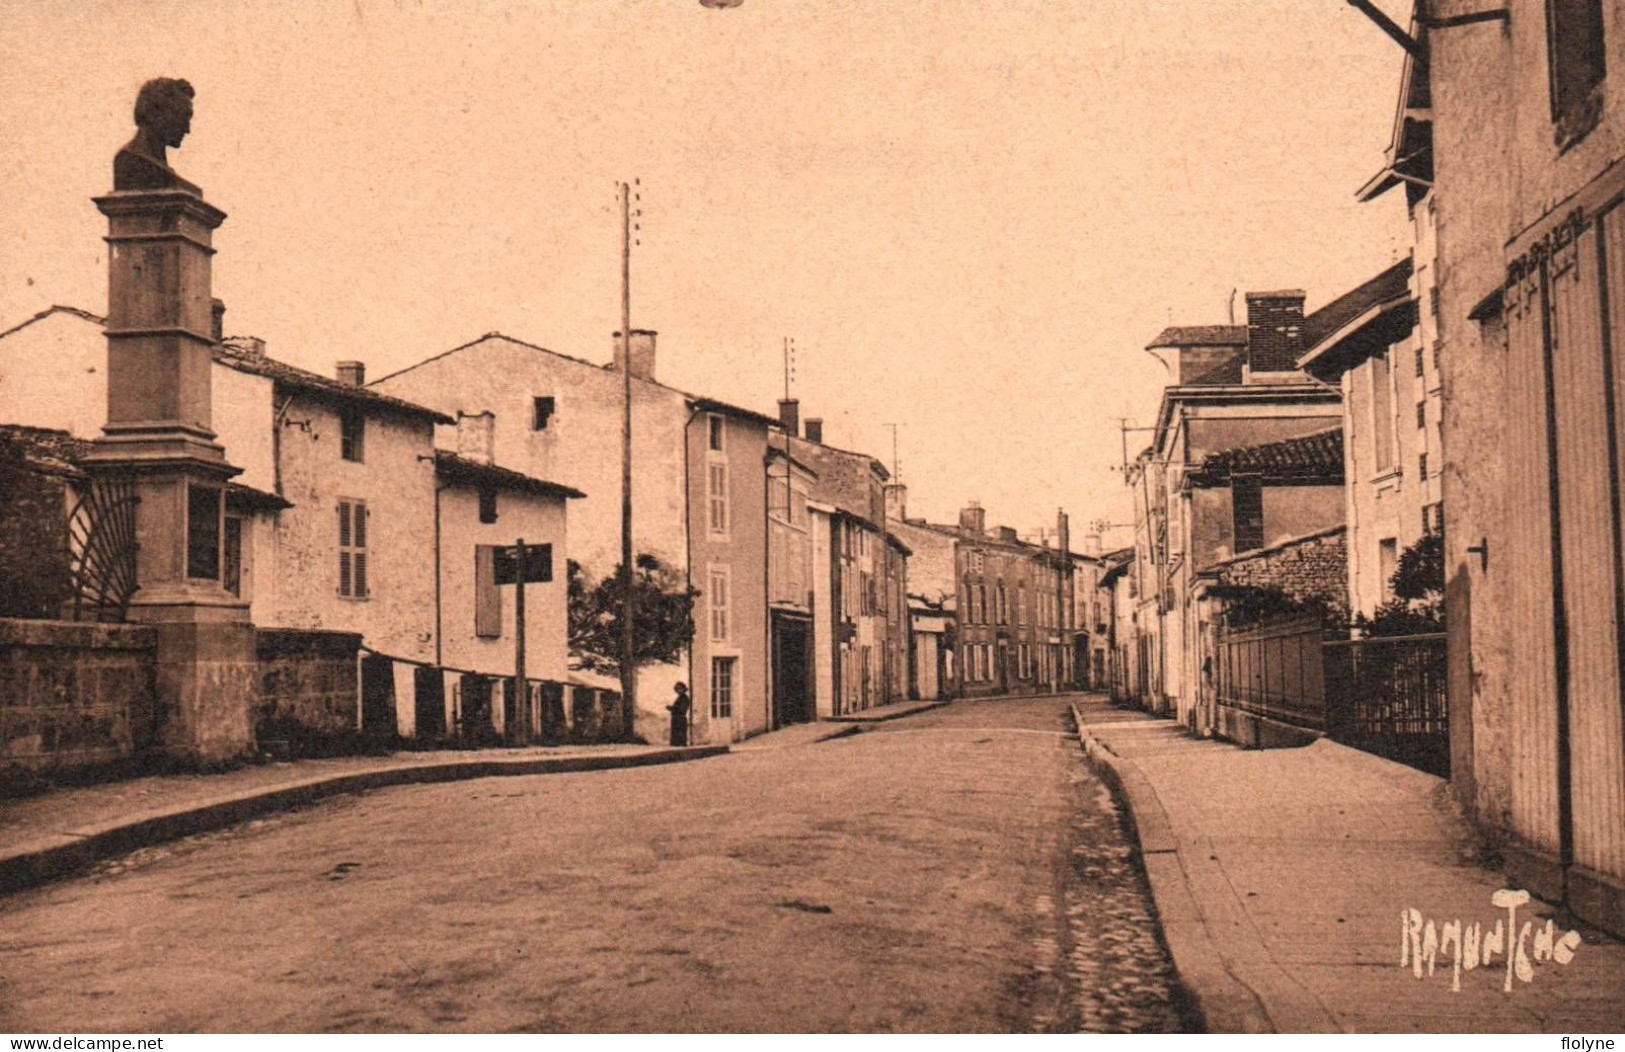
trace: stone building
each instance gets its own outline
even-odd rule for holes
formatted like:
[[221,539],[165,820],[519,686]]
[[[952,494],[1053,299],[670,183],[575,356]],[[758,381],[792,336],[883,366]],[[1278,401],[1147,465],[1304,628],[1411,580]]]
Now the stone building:
[[1621,698],[1625,598],[1618,359],[1625,332],[1625,101],[1625,0],[1510,0],[1484,19],[1457,19],[1471,8],[1455,2],[1428,4],[1427,20],[1412,18],[1403,79],[1410,86],[1425,76],[1430,106],[1409,118],[1428,125],[1437,229],[1439,357],[1444,393],[1444,533],[1450,672],[1451,774],[1456,791],[1507,860],[1509,879],[1601,926],[1625,931],[1625,729]]
[[[1074,684],[1076,617],[1073,556],[1067,551],[1068,529],[1065,512],[1058,512],[1055,545],[1025,541],[1012,526],[986,527],[985,511],[974,502],[961,511],[957,527],[906,518],[906,509],[896,500],[893,529],[909,544],[930,553],[910,575],[923,599],[932,597],[935,611],[947,612],[944,596],[953,596],[953,627],[960,691],[965,697],[1060,691]],[[944,555],[952,551],[951,576]],[[925,606],[924,616],[933,616],[933,606]]]
[[[368,650],[402,660],[394,673],[395,731],[411,735],[418,724],[414,663],[503,677],[513,675],[515,650],[511,611],[494,633],[458,605],[477,588],[474,546],[488,527],[478,506],[505,490],[509,516],[502,525],[528,528],[533,543],[563,545],[567,488],[493,466],[479,481],[436,460],[433,429],[457,423],[444,413],[366,387],[361,362],[341,362],[330,379],[272,358],[258,338],[221,338],[212,351],[213,426],[242,472],[227,485],[220,546],[221,580],[227,592],[246,603],[254,623],[264,628],[330,629],[359,634]],[[106,403],[105,345],[100,317],[70,308],[53,308],[0,336],[0,418],[20,419],[85,440],[101,429],[91,408]],[[563,584],[535,589],[531,597],[527,676],[538,679],[565,678]],[[47,373],[33,368],[41,353],[52,354],[58,366]]]
[[813,677],[816,714],[820,717],[840,715],[895,702],[907,698],[910,668],[907,593],[909,546],[889,530],[886,517],[886,487],[891,474],[871,455],[835,447],[825,441],[821,419],[808,419],[803,429],[796,399],[781,402],[779,426],[770,437],[779,458],[786,453],[805,472],[811,537],[813,592]]
[[1317,461],[1329,429],[1342,429],[1341,395],[1298,369],[1307,334],[1328,323],[1326,308],[1306,317],[1302,290],[1247,293],[1245,326],[1183,326],[1166,328],[1146,348],[1169,369],[1171,382],[1164,388],[1150,446],[1129,466],[1125,476],[1135,500],[1136,557],[1137,677],[1153,711],[1170,712],[1195,730],[1203,631],[1193,593],[1196,575],[1217,560],[1344,521],[1340,450],[1337,486],[1298,476]]
[[1343,446],[1345,458],[1348,536],[1348,593],[1355,613],[1369,615],[1393,596],[1391,581],[1402,553],[1424,536],[1442,529],[1439,428],[1442,399],[1435,364],[1437,345],[1430,326],[1421,325],[1419,303],[1428,302],[1427,289],[1417,286],[1412,261],[1406,258],[1338,299],[1339,324],[1308,348],[1300,363],[1312,376],[1340,385],[1344,398]]
[[[656,380],[656,333],[636,330],[631,335],[633,450],[633,533],[635,554],[653,556],[700,593],[694,608],[696,631],[691,645],[678,662],[648,664],[638,670],[636,731],[648,740],[665,740],[670,726],[665,709],[679,680],[691,686],[695,741],[724,743],[762,732],[772,726],[768,602],[767,431],[777,420],[742,408],[677,390]],[[499,464],[588,494],[571,505],[568,555],[594,583],[616,572],[621,553],[621,442],[623,383],[618,336],[611,363],[598,365],[494,332],[379,379],[371,389],[417,400],[446,414],[493,414],[493,457]],[[442,448],[456,448],[455,426],[443,423],[435,439]],[[577,670],[576,679],[614,685],[610,679]]]

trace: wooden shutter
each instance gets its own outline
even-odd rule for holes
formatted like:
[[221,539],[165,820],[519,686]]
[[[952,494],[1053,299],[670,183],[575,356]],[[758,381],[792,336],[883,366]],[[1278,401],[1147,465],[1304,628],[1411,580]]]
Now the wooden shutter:
[[352,593],[352,584],[350,555],[351,533],[351,506],[348,502],[340,501],[337,506],[338,520],[339,574],[339,595],[349,597]]
[[475,550],[475,636],[483,638],[499,638],[502,633],[502,617],[501,594],[495,578],[496,546],[478,545]]

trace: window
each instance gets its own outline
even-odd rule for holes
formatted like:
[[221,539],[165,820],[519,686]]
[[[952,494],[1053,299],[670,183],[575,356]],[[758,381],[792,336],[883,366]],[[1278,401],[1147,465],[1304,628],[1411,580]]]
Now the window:
[[1425,376],[1425,353],[1423,348],[1417,348],[1414,353],[1414,375],[1419,378]]
[[222,584],[232,596],[242,598],[242,556],[243,518],[229,514],[224,521],[224,555]]
[[737,659],[732,657],[716,657],[712,659],[711,671],[710,714],[713,720],[731,719],[733,710],[733,698],[734,672]]
[[555,396],[534,396],[533,401],[533,415],[532,426],[534,431],[542,431],[547,429],[550,420],[556,409]]
[[498,546],[480,545],[475,548],[475,635],[480,638],[499,638],[502,634],[502,613],[501,594],[497,581],[497,564],[499,560],[499,550]]
[[493,524],[498,520],[497,493],[495,487],[483,487],[478,491],[479,513],[479,521],[484,524]]
[[711,640],[716,641],[726,641],[729,637],[731,624],[730,619],[730,579],[728,567],[713,567],[710,571],[710,599],[709,603],[711,626]]
[[1259,478],[1239,477],[1232,480],[1234,543],[1237,553],[1264,547],[1264,536],[1262,486]]
[[977,586],[977,621],[984,624],[988,623],[987,602],[987,591],[985,582],[979,582]]
[[1392,537],[1379,541],[1379,572],[1381,576],[1381,594],[1384,601],[1393,598],[1392,578],[1397,568],[1397,540]]
[[[1026,626],[1027,621],[1027,595],[1025,582],[1018,582],[1016,616],[1018,625]],[[1043,620],[1040,616],[1040,625]]]
[[1394,452],[1392,383],[1388,359],[1385,355],[1371,359],[1372,408],[1373,464],[1379,472],[1395,467]]
[[996,617],[998,625],[1008,624],[1008,607],[1006,586],[1001,578],[996,585]]
[[1419,479],[1424,481],[1429,477],[1428,472],[1428,454],[1424,452],[1418,455],[1418,473]]
[[715,535],[725,535],[729,532],[728,466],[724,463],[713,463],[708,466],[709,506],[709,524],[710,532]]
[[369,514],[363,501],[341,500],[338,503],[339,595],[348,598],[366,598],[368,594],[367,557],[367,528]]
[[723,417],[714,414],[707,417],[708,450],[715,452],[725,452],[725,422]]
[[[1429,307],[1430,313],[1434,319],[1439,318],[1440,312],[1440,293],[1437,286],[1433,286],[1429,288]],[[1429,203],[1430,212],[1433,208],[1434,202],[1430,196]]]
[[341,435],[341,458],[347,461],[363,462],[364,456],[365,415],[360,409],[351,407],[343,410],[340,415]]
[[1592,92],[1604,79],[1606,71],[1602,0],[1547,0],[1547,30],[1552,120],[1557,123],[1559,144],[1566,147],[1584,135],[1594,124],[1599,114],[1600,100]]

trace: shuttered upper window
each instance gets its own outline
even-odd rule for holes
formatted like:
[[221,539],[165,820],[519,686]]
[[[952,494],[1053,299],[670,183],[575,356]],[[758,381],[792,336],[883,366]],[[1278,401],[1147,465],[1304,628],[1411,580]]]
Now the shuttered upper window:
[[482,638],[499,638],[502,633],[502,614],[501,593],[496,580],[496,546],[480,545],[475,548],[475,636]]
[[730,582],[728,570],[724,567],[714,567],[709,571],[710,587],[709,605],[711,624],[711,640],[716,641],[727,641],[730,633]]
[[369,513],[364,502],[352,500],[342,500],[338,502],[339,596],[351,598],[366,598],[369,594],[367,543]]
[[725,463],[710,463],[708,467],[708,487],[709,529],[712,534],[727,535],[729,528],[728,468]]

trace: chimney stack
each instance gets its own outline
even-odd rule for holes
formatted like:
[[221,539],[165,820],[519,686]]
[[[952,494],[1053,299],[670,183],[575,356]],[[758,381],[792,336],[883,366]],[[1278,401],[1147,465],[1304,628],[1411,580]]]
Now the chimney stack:
[[214,342],[218,344],[224,342],[224,330],[223,323],[226,307],[222,299],[212,298],[211,302],[212,318],[212,333]]
[[365,367],[363,362],[351,360],[336,362],[336,378],[339,382],[358,387],[365,385]]
[[900,522],[906,521],[906,509],[907,489],[906,485],[900,482],[892,482],[885,486],[886,515],[888,519]]
[[961,531],[978,536],[982,535],[985,530],[985,512],[977,501],[970,501],[967,506],[960,511],[959,522]]
[[823,444],[823,420],[819,418],[809,418],[805,423],[805,439],[811,443]]
[[[631,372],[633,377],[652,382],[655,377],[656,349],[657,331],[633,329],[630,334]],[[613,337],[614,349],[613,366],[616,371],[621,371],[623,343],[621,332],[616,332]]]
[[1083,541],[1083,554],[1094,556],[1099,556],[1102,552],[1103,547],[1101,534],[1092,532],[1084,536]]
[[1292,372],[1297,370],[1297,360],[1302,351],[1305,294],[1303,290],[1281,290],[1268,292],[1249,292],[1246,296],[1249,364],[1252,372]]
[[456,436],[456,451],[458,455],[479,463],[488,465],[492,463],[494,451],[494,413],[487,411],[476,414],[469,414],[459,411],[457,415]]
[[265,342],[262,338],[251,336],[232,336],[224,339],[223,343],[229,347],[248,357],[265,358]]
[[995,528],[995,534],[997,539],[1003,542],[1014,544],[1019,542],[1020,538],[1018,532],[1014,527],[1006,526],[999,526]]
[[781,399],[778,404],[781,425],[786,435],[793,437],[800,435],[799,403],[798,399]]
[[1057,547],[1060,552],[1070,554],[1070,526],[1069,517],[1063,509],[1057,509]]

